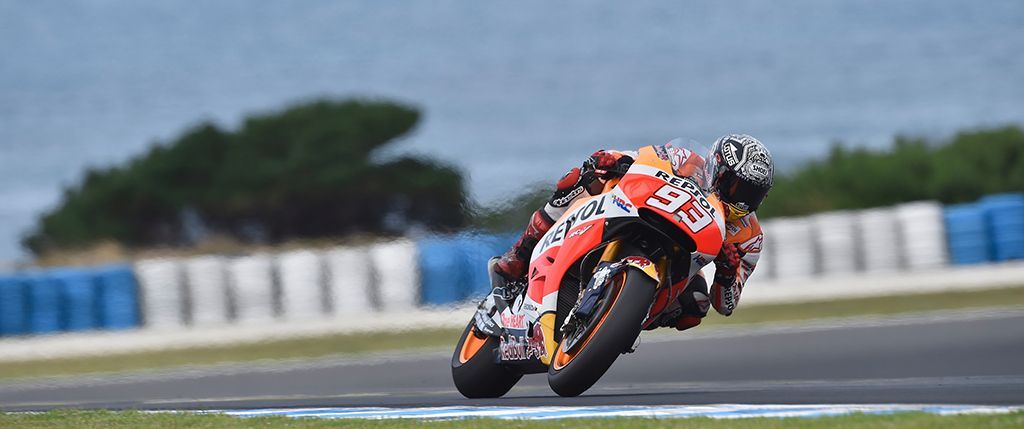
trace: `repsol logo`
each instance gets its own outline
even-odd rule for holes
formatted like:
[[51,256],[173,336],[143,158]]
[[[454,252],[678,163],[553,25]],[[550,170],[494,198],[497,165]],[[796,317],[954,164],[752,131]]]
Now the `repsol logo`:
[[558,224],[546,235],[538,247],[538,252],[542,253],[550,247],[563,241],[568,231],[572,229],[573,225],[588,221],[603,216],[606,212],[606,202],[609,195],[604,195],[599,198],[590,201],[577,209],[563,221]]
[[695,194],[702,193],[699,189],[692,181],[673,175],[671,175],[663,171],[659,171],[654,175],[672,185],[683,189]]
[[704,196],[703,192],[691,179],[681,178],[662,171],[658,171],[654,175],[672,185],[687,191],[693,195],[698,204],[712,215],[716,214],[713,207]]

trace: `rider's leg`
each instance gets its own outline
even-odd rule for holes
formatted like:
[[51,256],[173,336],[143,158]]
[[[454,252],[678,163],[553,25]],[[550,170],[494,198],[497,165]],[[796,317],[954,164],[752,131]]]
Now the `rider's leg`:
[[511,248],[499,258],[494,261],[492,270],[508,280],[519,279],[525,277],[532,251],[542,237],[551,227],[568,209],[572,202],[589,194],[593,179],[591,174],[581,174],[580,168],[573,168],[560,179],[556,186],[556,190],[547,203],[533,214],[524,232]]
[[710,300],[708,296],[708,288],[706,280],[700,272],[689,283],[683,293],[679,296],[678,301],[681,307],[681,314],[675,325],[676,329],[682,331],[697,326],[706,315],[710,307]]
[[684,330],[699,325],[702,318],[706,316],[710,303],[707,293],[707,283],[700,272],[684,286],[681,282],[674,285],[672,290],[677,291],[682,290],[676,296],[661,298],[672,300],[667,304],[655,304],[664,306],[663,310],[654,309],[660,313],[660,317],[644,329],[650,330],[660,327],[674,327],[679,330]]

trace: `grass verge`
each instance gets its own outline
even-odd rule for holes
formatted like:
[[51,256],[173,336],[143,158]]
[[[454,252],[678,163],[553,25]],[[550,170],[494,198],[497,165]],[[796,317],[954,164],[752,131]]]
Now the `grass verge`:
[[886,415],[872,415],[856,414],[844,416],[813,418],[757,418],[733,420],[716,420],[708,418],[666,419],[634,418],[619,418],[569,419],[542,421],[476,419],[437,421],[403,420],[328,420],[312,418],[299,419],[284,417],[237,418],[223,415],[211,415],[94,411],[53,411],[39,414],[0,414],[0,427],[37,428],[61,428],[72,427],[84,429],[99,428],[208,428],[212,429],[269,427],[278,428],[408,428],[419,427],[443,429],[448,428],[579,428],[666,428],[685,427],[689,429],[716,429],[749,428],[767,429],[798,428],[812,429],[819,428],[841,429],[848,428],[1017,428],[1024,427],[1024,411],[1008,414],[942,416],[919,413],[905,413]]
[[[115,372],[135,370],[273,359],[291,359],[312,358],[343,354],[355,354],[393,350],[453,347],[462,329],[444,328],[382,333],[340,334],[319,337],[269,341],[251,344],[77,358],[65,358],[35,361],[0,363],[0,379]],[[1024,287],[1003,289],[854,299],[828,302],[741,307],[733,316],[727,318],[712,314],[706,319],[705,326],[724,326],[807,320],[835,317],[848,317],[866,315],[886,315],[936,310],[974,308],[1014,305],[1024,305]]]
[[709,326],[764,323],[783,321],[796,321],[829,318],[900,314],[944,310],[1024,305],[1024,287],[938,293],[930,294],[912,294],[803,303],[766,305],[746,307],[740,306],[731,317],[710,317],[704,322]]

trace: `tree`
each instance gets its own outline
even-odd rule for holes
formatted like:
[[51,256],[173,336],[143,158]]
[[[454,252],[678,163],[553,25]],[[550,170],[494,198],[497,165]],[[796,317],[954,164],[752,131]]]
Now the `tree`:
[[322,100],[293,106],[282,111],[249,117],[237,132],[224,131],[209,122],[195,127],[168,144],[159,144],[121,166],[89,170],[79,184],[66,190],[58,207],[42,215],[33,231],[26,235],[23,244],[37,254],[51,249],[82,246],[103,240],[114,240],[129,246],[180,245],[192,240],[197,224],[203,232],[227,235],[246,242],[278,242],[286,239],[339,236],[356,232],[399,233],[414,225],[437,230],[454,229],[464,225],[466,200],[462,176],[456,169],[428,159],[400,158],[383,162],[374,161],[374,153],[415,127],[420,114],[411,107],[389,102],[356,100],[338,101]]

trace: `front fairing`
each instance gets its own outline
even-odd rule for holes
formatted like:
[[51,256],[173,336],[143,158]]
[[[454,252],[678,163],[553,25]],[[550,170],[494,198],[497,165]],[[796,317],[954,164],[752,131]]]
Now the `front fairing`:
[[[694,152],[658,146],[649,146],[640,149],[636,160],[616,186],[606,193],[586,198],[573,205],[540,240],[533,252],[527,277],[528,287],[525,298],[521,303],[510,309],[510,314],[522,314],[526,319],[513,319],[519,329],[527,329],[532,338],[537,334],[531,329],[539,324],[542,328],[543,340],[547,353],[541,359],[546,365],[555,346],[554,333],[559,289],[567,272],[582,258],[596,248],[614,238],[619,225],[643,221],[640,213],[665,219],[664,225],[686,235],[691,243],[688,277],[692,277],[718,253],[725,236],[721,205],[713,198],[708,198],[699,178],[693,177],[703,172],[702,158]],[[680,177],[678,172],[690,172],[692,176]]]

